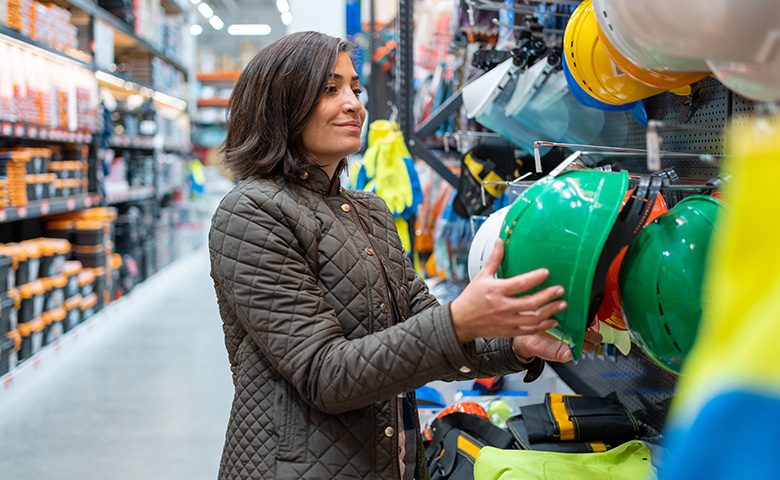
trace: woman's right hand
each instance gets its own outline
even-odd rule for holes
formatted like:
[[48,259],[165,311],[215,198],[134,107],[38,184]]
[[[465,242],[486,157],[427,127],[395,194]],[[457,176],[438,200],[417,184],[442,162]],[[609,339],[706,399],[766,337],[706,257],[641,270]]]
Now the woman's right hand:
[[545,269],[535,270],[506,279],[499,279],[495,276],[503,258],[504,250],[503,243],[499,240],[483,268],[464,290],[450,305],[453,325],[459,341],[464,344],[480,337],[491,338],[538,334],[556,326],[558,322],[551,317],[565,310],[567,303],[558,299],[564,294],[563,286],[552,286],[530,295],[517,296],[543,283],[549,277],[549,271]]

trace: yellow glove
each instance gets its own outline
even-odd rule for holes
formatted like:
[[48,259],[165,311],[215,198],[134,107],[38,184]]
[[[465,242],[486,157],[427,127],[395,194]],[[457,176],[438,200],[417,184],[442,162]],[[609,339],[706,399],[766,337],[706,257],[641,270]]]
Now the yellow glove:
[[404,159],[405,146],[400,135],[392,137],[383,139],[377,143],[378,147],[376,161],[375,190],[376,194],[385,200],[391,212],[397,216],[413,204],[413,197],[412,186]]

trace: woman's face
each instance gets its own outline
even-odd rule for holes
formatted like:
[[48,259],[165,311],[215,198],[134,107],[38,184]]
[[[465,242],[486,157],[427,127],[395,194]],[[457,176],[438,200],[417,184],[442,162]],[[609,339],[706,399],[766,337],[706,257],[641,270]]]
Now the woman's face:
[[341,159],[360,150],[361,143],[360,136],[366,112],[357,97],[360,92],[358,77],[348,54],[341,52],[338,57],[335,67],[329,78],[322,96],[303,129],[302,138],[304,146],[315,158],[320,167],[335,167]]

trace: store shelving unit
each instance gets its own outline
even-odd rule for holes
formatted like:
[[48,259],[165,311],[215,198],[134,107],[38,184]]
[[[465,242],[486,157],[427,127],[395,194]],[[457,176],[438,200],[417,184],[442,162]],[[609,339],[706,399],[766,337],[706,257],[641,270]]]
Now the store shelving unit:
[[33,219],[63,213],[81,210],[95,206],[100,205],[101,201],[99,195],[92,193],[74,196],[55,198],[31,202],[22,207],[16,207],[0,208],[0,222],[11,222],[19,220]]
[[[177,154],[184,160],[191,150],[187,130],[180,128],[181,122],[189,123],[187,101],[180,94],[164,87],[171,84],[176,90],[184,91],[180,84],[189,79],[189,67],[143,35],[136,34],[132,26],[98,5],[96,0],[53,0],[56,5],[73,13],[71,23],[78,33],[78,45],[90,51],[70,50],[64,51],[0,24],[0,40],[56,62],[74,65],[79,74],[94,75],[94,87],[108,90],[123,100],[129,95],[139,95],[152,104],[157,124],[163,126],[161,111],[170,118],[158,136],[105,135],[97,131],[79,130],[75,131],[51,128],[20,121],[0,121],[0,147],[46,147],[87,150],[88,157],[79,156],[79,160],[88,164],[89,191],[73,195],[26,202],[23,206],[0,207],[0,231],[4,242],[15,242],[47,235],[46,223],[52,216],[102,206],[118,206],[120,212],[136,209],[155,222],[165,212],[165,218],[178,218],[174,209],[166,210],[165,206],[171,204],[172,196],[182,185],[158,182],[160,168],[157,154]],[[154,176],[140,182],[149,185],[135,186],[120,192],[106,187],[100,163],[110,158],[110,150],[123,154],[154,158]],[[141,279],[146,279],[171,260],[158,252],[160,241],[171,244],[175,226],[170,220],[162,230],[150,220],[138,248]],[[48,351],[61,348],[79,335],[86,323],[76,328],[24,362],[24,369],[32,372]],[[103,68],[98,66],[98,50],[106,47],[95,40],[99,27],[113,37],[114,63],[108,66],[103,56]],[[164,12],[171,15],[185,15],[192,6],[185,0],[159,0]],[[0,372],[0,385],[7,388],[13,383],[14,369],[5,375]],[[155,63],[164,74],[176,73],[172,80],[161,81],[155,77]],[[83,112],[79,106],[78,128],[82,128]],[[99,315],[104,317],[109,310],[103,310]],[[102,125],[95,117],[93,124]],[[165,138],[168,131],[176,134]],[[0,332],[0,338],[5,339],[5,332]],[[177,174],[166,178],[179,179]],[[173,155],[166,155],[168,163]],[[95,116],[101,116],[99,108]]]

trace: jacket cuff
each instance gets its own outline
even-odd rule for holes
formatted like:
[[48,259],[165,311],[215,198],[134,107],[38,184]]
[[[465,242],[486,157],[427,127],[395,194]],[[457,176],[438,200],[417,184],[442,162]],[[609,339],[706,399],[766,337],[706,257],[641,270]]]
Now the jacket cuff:
[[512,347],[512,338],[500,338],[498,341],[498,348],[501,353],[502,362],[506,369],[517,372],[525,370],[528,366],[528,363],[522,362],[520,360],[515,353]]
[[464,345],[460,343],[455,332],[450,311],[450,307],[449,304],[435,307],[433,313],[434,333],[445,357],[453,370],[465,375],[476,371],[476,348],[472,341],[468,344]]

